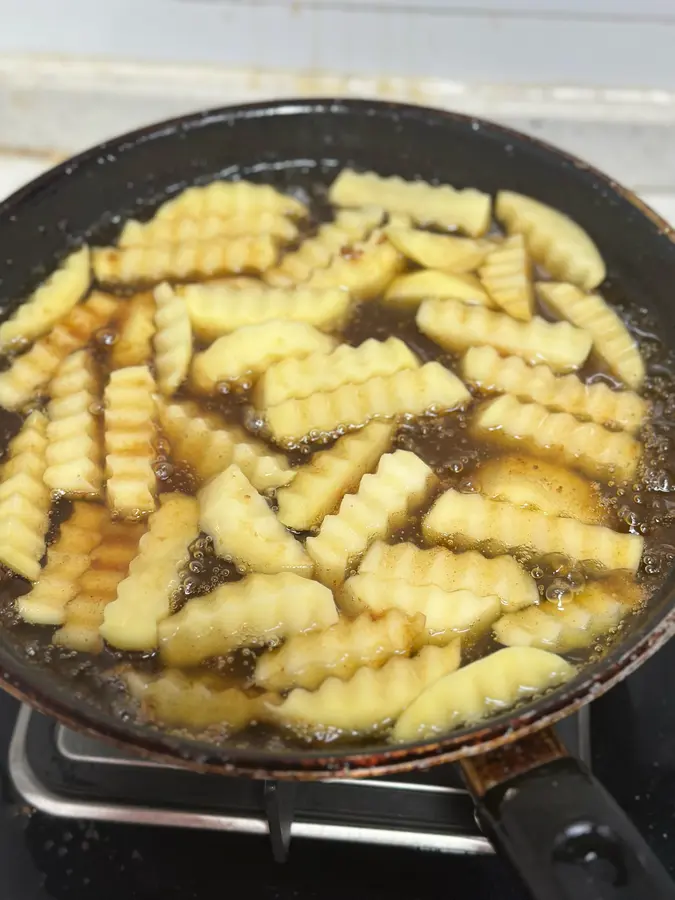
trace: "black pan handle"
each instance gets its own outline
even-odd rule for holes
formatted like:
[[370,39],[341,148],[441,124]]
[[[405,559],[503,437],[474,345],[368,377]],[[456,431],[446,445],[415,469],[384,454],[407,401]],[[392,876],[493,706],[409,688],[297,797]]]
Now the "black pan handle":
[[622,809],[582,763],[569,757],[552,730],[544,730],[478,757],[462,760],[464,774],[476,802],[478,820],[497,850],[513,864],[534,900],[675,900],[675,886],[664,868]]

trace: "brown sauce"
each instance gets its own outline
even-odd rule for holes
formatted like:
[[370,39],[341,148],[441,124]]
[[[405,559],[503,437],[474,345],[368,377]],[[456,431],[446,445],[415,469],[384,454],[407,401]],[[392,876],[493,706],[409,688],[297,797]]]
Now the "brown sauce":
[[[631,485],[603,484],[600,488],[610,528],[645,536],[645,550],[638,578],[650,596],[660,588],[675,560],[675,361],[646,310],[619,310],[637,339],[649,370],[644,393],[651,403],[651,416],[641,435],[646,445],[641,477]],[[112,704],[124,717],[138,714],[111,674],[123,663],[154,671],[161,665],[154,654],[128,654],[108,648],[98,657],[54,647],[50,642],[51,628],[27,625],[17,618],[13,600],[30,589],[26,581],[5,571],[0,576],[0,617],[36,665],[49,666],[71,681],[73,691],[97,696],[103,704]],[[439,475],[439,491],[451,486],[463,491],[475,489],[483,462],[502,453],[494,446],[474,438],[468,426],[474,407],[465,412],[418,418],[400,423],[394,445],[416,453]],[[374,299],[355,306],[341,338],[354,346],[371,337],[382,339],[394,335],[402,339],[424,362],[437,360],[456,372],[458,362],[415,328],[415,310],[395,310]],[[220,584],[241,578],[234,566],[215,556],[211,540],[202,534],[192,545],[190,560],[181,574],[181,587],[173,602],[176,610],[193,597],[206,594]],[[585,581],[583,571],[558,559],[531,560],[523,557],[522,562],[536,578],[542,602],[570,600]],[[169,446],[159,435],[156,471],[160,492],[195,493],[194,475],[171,458]],[[176,398],[191,398],[246,428],[251,425],[247,390],[241,385],[209,399],[191,397],[185,389]],[[226,674],[232,683],[247,686],[256,654],[248,650],[208,662],[204,668]],[[294,740],[257,725],[228,739],[234,746],[263,746],[276,750]],[[422,546],[421,519],[436,495],[390,537],[390,542],[408,540]],[[117,335],[115,322],[98,333],[93,344],[105,376],[109,350]],[[5,448],[22,423],[20,416],[0,410],[0,448]],[[596,659],[617,636],[609,635],[586,649],[566,654],[574,662]],[[498,648],[489,632],[464,652],[464,660],[476,658]],[[61,500],[53,505],[49,540],[53,540],[60,522],[70,514],[70,503]],[[615,384],[595,359],[580,374],[587,380],[603,379]],[[308,446],[287,455],[292,466],[304,463],[317,448]],[[228,740],[227,732],[214,727],[208,730],[210,740]],[[619,630],[623,634],[632,626],[629,620]],[[545,309],[537,312],[551,318]]]

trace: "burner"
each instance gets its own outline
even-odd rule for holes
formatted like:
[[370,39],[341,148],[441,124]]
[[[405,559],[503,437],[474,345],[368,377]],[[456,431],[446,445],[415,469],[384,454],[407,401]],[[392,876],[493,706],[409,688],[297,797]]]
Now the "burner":
[[[10,749],[9,768],[13,784],[28,804],[43,812],[59,817],[270,835],[274,858],[285,860],[291,836],[384,845],[467,854],[491,854],[491,846],[476,825],[471,798],[464,788],[456,765],[437,766],[421,771],[370,779],[330,779],[320,782],[259,781],[213,774],[201,774],[127,755],[115,748],[72,731],[23,706],[18,717]],[[589,712],[587,707],[558,726],[559,734],[571,752],[590,764]]]

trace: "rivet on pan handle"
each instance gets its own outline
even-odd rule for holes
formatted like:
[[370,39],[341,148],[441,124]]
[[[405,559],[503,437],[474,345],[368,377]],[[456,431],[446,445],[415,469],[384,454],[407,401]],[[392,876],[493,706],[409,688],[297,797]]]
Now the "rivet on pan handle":
[[623,811],[583,764],[569,756],[552,731],[543,729],[512,745],[506,745],[484,755],[465,759],[461,762],[466,780],[476,802],[479,822],[496,847],[514,866],[535,900],[674,900],[675,886],[659,861]]

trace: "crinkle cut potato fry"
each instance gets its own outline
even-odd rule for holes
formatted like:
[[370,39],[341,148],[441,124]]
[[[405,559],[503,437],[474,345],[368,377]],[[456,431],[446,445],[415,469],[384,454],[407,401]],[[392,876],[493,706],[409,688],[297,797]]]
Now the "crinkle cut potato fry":
[[122,678],[133,698],[139,701],[143,715],[149,720],[164,726],[202,730],[212,725],[226,726],[229,734],[238,731],[257,720],[265,718],[266,704],[271,699],[269,695],[251,696],[214,673],[188,675],[177,670],[167,670],[155,675],[133,670],[122,674]]
[[469,274],[458,275],[438,270],[426,269],[400,275],[391,283],[384,296],[383,302],[393,307],[410,308],[417,308],[423,300],[431,298],[460,300],[466,303],[494,308],[494,303],[476,276]]
[[501,353],[519,356],[531,364],[546,363],[554,372],[565,373],[578,369],[584,364],[591,350],[592,338],[588,333],[565,322],[549,322],[536,315],[528,322],[520,322],[503,313],[494,312],[483,307],[468,305],[460,301],[450,299],[446,300],[425,300],[417,311],[416,322],[419,330],[448,351],[462,352],[473,346],[491,346]]
[[373,207],[360,209],[338,211],[334,221],[320,226],[316,235],[303,241],[298,249],[285,255],[274,268],[265,273],[265,281],[272,286],[287,287],[307,281],[315,270],[327,268],[334,259],[343,252],[348,252],[353,244],[358,244],[366,240],[374,229],[381,224],[383,217],[383,210]]
[[551,553],[560,553],[574,560],[592,561],[610,570],[625,569],[634,574],[637,570],[642,557],[644,539],[639,535],[618,533],[605,526],[585,524],[570,518],[547,515],[539,511],[519,508],[507,502],[492,500],[478,494],[463,494],[451,488],[439,497],[423,520],[423,535],[429,543],[447,544],[463,546],[479,546],[493,543],[508,549],[527,548],[536,558]]
[[94,291],[87,301],[74,307],[46,336],[40,339],[25,353],[13,360],[9,368],[0,374],[0,405],[8,410],[20,410],[45,388],[63,360],[71,353],[84,347],[98,330],[112,318],[120,303],[115,297]]
[[272,691],[283,691],[297,687],[315,691],[329,676],[347,680],[361,667],[380,668],[393,656],[409,656],[424,642],[425,624],[422,615],[409,617],[395,608],[376,618],[365,612],[353,621],[343,617],[324,631],[315,631],[290,637],[281,648],[266,651],[257,660],[254,676],[255,684]]
[[58,322],[83,298],[91,283],[90,254],[89,249],[86,245],[67,256],[58,269],[32,293],[30,297],[21,304],[13,315],[0,324],[0,352],[5,351],[15,343],[25,344],[47,333]]
[[395,248],[406,257],[426,269],[433,269],[454,274],[464,274],[475,270],[481,265],[489,251],[490,245],[482,241],[448,235],[433,234],[422,230],[410,229],[389,226],[385,231],[388,238]]
[[146,284],[157,283],[167,279],[209,278],[221,275],[246,272],[261,273],[272,267],[278,259],[279,250],[276,240],[268,235],[244,235],[226,241],[216,238],[210,240],[185,242],[179,244],[143,245],[120,248],[109,247],[95,248],[92,252],[93,271],[98,282],[105,285]]
[[612,373],[631,389],[636,390],[640,388],[645,378],[645,366],[636,342],[618,315],[598,293],[586,294],[571,284],[539,282],[536,288],[547,304],[554,312],[591,335],[595,352],[602,358]]
[[295,217],[305,217],[308,213],[307,207],[302,202],[291,196],[278,191],[270,185],[261,185],[243,180],[241,181],[216,181],[204,186],[186,188],[175,197],[167,201],[160,206],[151,222],[180,219],[201,219],[214,215],[224,217],[242,217],[265,213]]
[[514,234],[495,247],[489,254],[479,271],[480,279],[495,304],[516,319],[528,321],[532,318],[534,307],[534,293],[532,281],[532,268],[522,235]]
[[331,392],[319,392],[299,400],[291,399],[267,409],[265,413],[265,425],[273,440],[281,446],[291,446],[309,439],[325,440],[340,433],[340,429],[352,430],[366,424],[373,419],[446,412],[463,408],[470,402],[471,396],[465,386],[453,373],[437,362],[430,362],[417,369],[404,370],[390,376],[372,378],[360,385],[347,384]]
[[508,455],[490,459],[482,463],[476,474],[475,483],[481,494],[496,500],[502,500],[521,507],[531,507],[549,515],[573,518],[585,524],[606,524],[609,510],[604,506],[598,485],[564,466],[553,464],[538,458],[522,455]]
[[502,614],[502,605],[499,597],[495,595],[482,596],[466,590],[446,591],[436,585],[414,585],[402,579],[381,579],[377,574],[361,573],[350,577],[345,583],[338,601],[340,608],[346,610],[366,609],[373,615],[383,615],[392,610],[398,610],[409,616],[421,615],[425,618],[427,642],[443,644],[456,636],[469,634],[474,638],[484,632]]
[[156,414],[154,394],[156,384],[147,366],[136,366],[113,371],[104,392],[105,447],[106,451],[106,498],[109,507],[114,514],[125,518],[136,518],[155,511],[157,486],[153,465],[155,461],[155,448]]
[[274,368],[277,363],[306,358],[312,359],[315,365],[322,365],[327,356],[335,347],[335,339],[304,322],[281,320],[272,320],[242,327],[217,339],[206,350],[194,356],[190,377],[192,386],[198,393],[216,393],[219,384],[233,383],[251,376],[260,376]]
[[641,586],[613,576],[600,581],[589,583],[581,592],[565,597],[561,605],[547,601],[533,607],[503,616],[494,626],[495,639],[503,645],[533,647],[560,653],[589,646],[604,635],[610,635],[631,612],[640,608],[644,601],[644,592]]
[[136,293],[126,304],[118,330],[118,335],[110,351],[109,360],[110,365],[113,369],[139,365],[145,365],[150,362],[153,352],[153,344],[152,340],[155,333],[155,324],[154,320],[156,308],[154,297],[151,291]]
[[105,516],[101,526],[100,539],[90,555],[88,568],[78,579],[75,596],[66,604],[62,626],[54,633],[52,640],[54,644],[78,651],[96,654],[103,651],[104,643],[99,630],[103,622],[105,608],[116,599],[118,586],[126,576],[130,564],[137,554],[139,542],[146,530],[146,523],[117,521],[111,521],[108,510],[104,510]]
[[270,288],[263,285],[249,289],[243,288],[231,289],[225,284],[214,284],[180,286],[176,292],[185,300],[195,336],[204,341],[213,341],[240,328],[274,320],[304,322],[321,330],[330,332],[338,328],[345,320],[350,303],[350,294],[336,288],[315,290],[304,287],[293,289]]
[[426,646],[413,658],[394,656],[381,668],[375,670],[364,665],[347,682],[335,677],[328,678],[315,692],[299,688],[292,691],[280,705],[270,708],[270,712],[280,724],[300,734],[311,734],[318,729],[335,737],[349,737],[381,731],[397,719],[425,689],[458,668],[460,661],[460,645],[458,640],[443,647]]
[[17,611],[24,621],[39,625],[61,625],[65,620],[66,605],[77,595],[79,580],[89,567],[92,552],[101,541],[103,523],[107,515],[106,510],[100,506],[79,501],[73,504],[72,515],[62,523],[57,538],[47,549],[47,561],[32,589],[17,599],[15,605]]
[[163,620],[159,626],[161,658],[166,665],[182,667],[197,665],[207,659],[222,655],[242,646],[262,646],[278,643],[279,639],[311,631],[324,630],[339,621],[331,590],[317,582],[291,572],[281,572],[273,575],[255,574],[236,582],[223,584],[207,595],[190,599],[178,613]]
[[408,369],[417,369],[420,365],[419,360],[403,341],[393,336],[381,341],[372,338],[355,347],[342,343],[326,356],[311,355],[300,358],[290,358],[282,360],[269,368],[260,379],[253,393],[253,402],[257,408],[262,409],[293,399],[302,399],[316,393],[334,391],[346,384],[361,384],[375,377],[387,377]]
[[474,238],[486,233],[490,225],[491,199],[489,195],[471,188],[461,190],[445,185],[434,186],[422,181],[406,181],[396,176],[386,178],[373,173],[358,173],[350,169],[344,169],[333,183],[329,192],[329,201],[339,207],[378,206],[391,213],[409,216],[419,225],[430,225],[451,230],[460,229]]
[[624,482],[634,478],[642,452],[642,446],[635,438],[625,432],[611,431],[593,422],[581,422],[567,413],[555,413],[536,403],[521,403],[515,398],[507,394],[488,402],[476,415],[472,424],[473,431],[486,440],[512,448],[525,448],[534,454],[580,470],[591,477],[606,481],[613,480]]
[[645,400],[633,391],[612,389],[604,382],[586,383],[575,374],[558,376],[546,365],[529,366],[518,356],[501,357],[492,346],[470,347],[461,363],[462,378],[482,391],[489,393],[509,393],[520,399],[533,401],[554,411],[566,412],[582,419],[588,419],[602,425],[617,426],[630,432],[635,432],[640,428],[648,412],[648,406]]
[[186,378],[192,357],[192,332],[188,312],[183,300],[177,296],[169,285],[165,283],[156,288],[154,294],[156,306],[155,321],[156,331],[154,336],[155,364],[158,389],[167,397],[172,396]]
[[379,235],[377,240],[370,239],[356,244],[345,253],[336,255],[325,268],[316,269],[302,286],[316,290],[339,289],[349,293],[353,299],[361,301],[370,300],[382,294],[403,268],[403,257],[383,235]]
[[205,411],[194,402],[167,403],[159,399],[157,405],[162,432],[169,442],[174,462],[188,466],[198,486],[219,474],[234,462],[259,492],[266,492],[288,484],[293,480],[296,470],[291,469],[285,456],[272,450],[265,444],[239,426],[226,423],[218,413]]
[[533,198],[509,191],[500,191],[497,195],[495,206],[496,217],[510,234],[522,234],[526,241],[528,250],[535,262],[543,267],[555,279],[570,281],[587,290],[592,290],[604,280],[606,273],[605,264],[596,246],[590,237],[577,223],[561,212]]
[[48,406],[49,421],[47,428],[48,445],[46,454],[47,468],[44,475],[44,482],[54,493],[71,498],[83,497],[92,499],[101,497],[103,484],[103,449],[102,424],[99,416],[94,411],[101,401],[101,389],[100,376],[90,351],[82,349],[70,355],[60,366],[50,385],[51,400]]
[[237,465],[233,464],[206,484],[199,493],[199,521],[201,529],[212,538],[217,555],[231,559],[240,571],[274,574],[286,571],[291,571],[308,578],[312,577],[313,564],[304,547],[283,526],[264,498],[255,489]]
[[47,427],[47,418],[42,412],[34,411],[26,419],[17,435],[10,441],[7,456],[0,472],[0,563],[30,581],[36,582],[40,575],[40,561],[45,551],[45,538],[49,521],[50,493],[43,480],[46,467]]
[[316,578],[333,589],[344,581],[348,570],[365,552],[372,541],[386,536],[406,519],[412,510],[421,505],[436,483],[435,473],[413,452],[396,450],[381,457],[375,473],[363,476],[356,493],[344,496],[337,513],[324,518],[317,536],[307,539],[306,549],[314,563]]
[[118,246],[124,248],[135,246],[146,246],[209,241],[216,238],[226,240],[253,234],[268,235],[274,239],[285,242],[294,241],[298,236],[298,226],[283,214],[266,211],[253,210],[247,213],[232,215],[210,215],[199,217],[156,218],[148,222],[129,220],[125,225],[120,235]]
[[372,422],[359,431],[342,437],[329,449],[314,453],[307,464],[297,469],[293,483],[277,491],[278,517],[284,526],[297,531],[307,531],[317,528],[327,515],[335,511],[346,494],[356,491],[363,477],[374,469],[382,456],[390,447],[395,431],[395,424],[388,422]]
[[149,531],[140,539],[138,555],[132,560],[127,577],[118,585],[116,599],[105,607],[103,622],[100,628],[100,635],[115,648],[124,650],[145,651],[156,649],[158,642],[157,624],[170,615],[173,596],[180,585],[180,570],[189,560],[189,547],[199,535],[199,507],[196,499],[176,493],[162,495],[159,508],[149,519]]
[[[367,552],[358,569],[358,575],[373,575],[382,583],[393,581],[403,582],[413,587],[424,586],[435,586],[447,593],[463,591],[482,597],[498,596],[505,611],[512,611],[539,601],[539,595],[536,582],[510,555],[504,555],[488,558],[475,551],[455,553],[441,546],[423,550],[408,541],[391,545],[376,540]],[[349,589],[340,597],[343,604],[349,595],[350,601],[346,611],[350,614],[357,614],[367,606],[358,600],[357,591]]]
[[505,710],[524,700],[571,679],[576,671],[576,667],[555,654],[529,647],[513,647],[497,651],[437,680],[411,702],[395,724],[392,737],[394,741],[411,741],[428,739],[452,729],[478,722],[492,713]]

